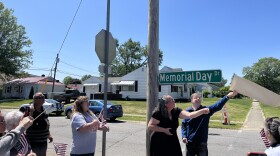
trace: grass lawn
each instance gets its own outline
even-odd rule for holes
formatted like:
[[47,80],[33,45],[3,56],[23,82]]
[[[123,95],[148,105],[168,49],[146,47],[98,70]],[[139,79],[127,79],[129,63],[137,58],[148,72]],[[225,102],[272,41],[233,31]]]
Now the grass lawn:
[[261,103],[260,105],[263,111],[265,117],[280,117],[280,107],[274,107],[266,105],[265,105]]
[[[245,99],[232,99],[228,101],[226,105],[231,125],[225,125],[221,124],[222,118],[222,113],[221,111],[217,112],[211,117],[211,121],[209,126],[212,128],[221,128],[234,129],[238,129],[242,126],[248,112],[251,107],[252,100],[244,98]],[[124,117],[118,118],[121,120],[146,121],[146,101],[114,101],[112,100],[113,103],[122,105],[124,113]],[[15,101],[1,102],[0,103],[0,109],[15,108],[19,108],[20,104],[29,103],[33,101],[31,100],[13,100]],[[266,106],[262,106],[264,110],[264,112],[268,109],[268,116],[280,116],[280,108],[275,109],[275,108],[267,108]],[[204,98],[202,104],[206,106],[216,103],[221,98]],[[177,107],[184,109],[185,109],[191,106],[191,102],[186,102],[184,103],[176,103]],[[71,105],[72,104],[68,104],[64,106],[65,108],[69,105]],[[276,113],[271,113],[272,111]],[[180,122],[181,124],[181,119]]]
[[20,105],[29,103],[33,101],[32,99],[25,100],[21,99],[14,99],[11,101],[0,102],[0,109],[4,109],[7,108],[5,109],[14,108],[19,108],[20,106]]
[[[251,99],[247,99],[243,98],[245,99],[232,99],[228,101],[226,105],[229,115],[231,123],[231,125],[225,125],[221,124],[222,118],[222,111],[217,112],[211,117],[211,121],[209,126],[213,128],[221,128],[234,129],[238,129],[242,126],[248,112],[251,107],[252,100]],[[125,115],[121,118],[118,119],[124,120],[145,121],[146,121],[146,101],[112,101],[113,103],[122,105],[123,109]],[[216,103],[221,98],[205,98],[202,104],[206,106]],[[190,101],[186,103],[176,103],[177,107],[184,109],[185,109],[191,106],[191,105]],[[142,115],[144,116],[133,116],[128,114],[133,114]],[[181,119],[180,122],[181,124]]]

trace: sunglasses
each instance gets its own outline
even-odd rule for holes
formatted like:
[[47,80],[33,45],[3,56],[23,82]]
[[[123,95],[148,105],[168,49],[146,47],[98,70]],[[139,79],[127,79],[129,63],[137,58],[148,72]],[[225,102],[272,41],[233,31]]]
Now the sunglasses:
[[42,96],[38,96],[34,97],[34,99],[44,99],[46,97]]

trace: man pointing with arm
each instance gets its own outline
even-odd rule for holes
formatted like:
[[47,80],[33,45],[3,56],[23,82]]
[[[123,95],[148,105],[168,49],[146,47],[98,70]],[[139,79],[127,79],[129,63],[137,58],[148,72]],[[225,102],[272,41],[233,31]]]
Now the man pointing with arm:
[[[209,114],[205,114],[193,119],[184,119],[182,122],[182,134],[183,142],[186,143],[187,150],[186,152],[186,156],[193,156],[197,155],[202,156],[208,156],[207,139],[208,141],[208,128],[210,117],[216,112],[220,110],[221,110],[228,100],[238,94],[236,91],[234,91],[229,93],[216,103],[209,106],[206,106],[209,108],[210,112]],[[186,110],[186,111],[191,112],[198,110],[199,110],[206,107],[201,105],[201,94],[197,93],[195,93],[191,95],[191,100],[192,106],[187,109]]]

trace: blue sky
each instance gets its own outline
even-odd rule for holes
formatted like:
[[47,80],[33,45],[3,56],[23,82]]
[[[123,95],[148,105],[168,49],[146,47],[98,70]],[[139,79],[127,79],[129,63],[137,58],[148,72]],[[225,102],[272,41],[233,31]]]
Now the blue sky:
[[[234,73],[243,77],[242,71],[243,67],[251,66],[263,57],[272,57],[280,59],[280,15],[280,0],[174,0],[170,1],[166,0],[160,0],[159,44],[160,48],[163,52],[163,62],[159,69],[163,66],[168,66],[174,68],[181,68],[185,71],[201,70],[222,69],[223,77],[229,81]],[[50,71],[40,70],[41,69],[51,69],[73,17],[81,0],[22,0],[18,1],[12,0],[1,0],[4,4],[6,8],[10,8],[14,10],[14,14],[18,19],[18,24],[25,26],[27,34],[33,43],[31,47],[34,51],[33,56],[33,64],[28,72],[32,74],[41,75],[41,74],[50,75]],[[80,76],[87,74],[99,76],[98,67],[100,63],[95,51],[95,35],[102,29],[106,29],[106,0],[83,0],[81,6],[64,44],[60,52],[60,62],[57,68],[65,73],[57,73],[56,78],[62,81],[64,77],[69,76],[76,78],[81,78]],[[110,31],[115,39],[116,37],[122,44],[130,38],[135,41],[139,41],[142,46],[147,45],[148,33],[148,0],[111,0]]]

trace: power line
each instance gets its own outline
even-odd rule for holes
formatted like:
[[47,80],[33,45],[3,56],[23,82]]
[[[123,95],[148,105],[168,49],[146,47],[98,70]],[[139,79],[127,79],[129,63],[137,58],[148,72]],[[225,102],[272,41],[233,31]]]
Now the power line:
[[47,71],[51,71],[51,69],[45,68],[28,68],[28,70],[36,70]]
[[82,0],[81,0],[78,7],[72,20],[67,32],[61,46],[58,53],[59,54],[63,46],[66,39],[71,28],[77,14],[79,9],[82,2]]
[[83,76],[71,73],[60,70],[57,70],[57,72],[64,74],[70,75],[74,76],[83,77]]
[[78,69],[89,73],[92,74],[92,72],[81,68],[79,67],[77,67],[68,63],[64,62],[60,60],[60,62],[64,64],[72,67]]

